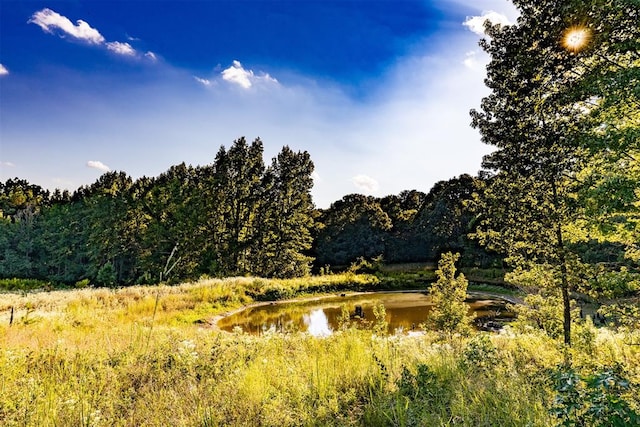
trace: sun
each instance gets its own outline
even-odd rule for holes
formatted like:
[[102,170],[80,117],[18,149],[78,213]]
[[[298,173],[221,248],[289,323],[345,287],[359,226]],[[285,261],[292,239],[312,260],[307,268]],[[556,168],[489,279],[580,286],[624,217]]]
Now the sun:
[[579,26],[575,26],[568,29],[564,34],[562,41],[563,46],[567,49],[571,51],[576,52],[580,50],[585,47],[588,42],[590,38],[590,32],[588,28]]

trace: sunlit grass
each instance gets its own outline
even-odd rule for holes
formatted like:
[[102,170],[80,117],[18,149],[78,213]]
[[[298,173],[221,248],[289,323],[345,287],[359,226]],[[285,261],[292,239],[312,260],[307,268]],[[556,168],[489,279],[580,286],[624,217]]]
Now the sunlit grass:
[[[589,369],[619,364],[634,384],[640,383],[640,348],[624,344],[623,337],[605,329],[582,333],[582,341],[567,355],[561,344],[536,331],[487,335],[441,341],[437,333],[411,337],[379,336],[367,331],[348,329],[322,339],[297,333],[256,336],[219,332],[206,323],[207,319],[251,302],[273,289],[295,293],[341,288],[344,284],[331,276],[331,283],[317,277],[308,282],[274,282],[250,278],[208,280],[176,286],[135,287],[116,290],[90,289],[29,294],[1,294],[0,299],[0,423],[5,426],[44,426],[89,425],[93,426],[326,425],[455,425],[548,426],[555,421],[548,411],[553,397],[548,373],[570,357],[575,365]],[[347,277],[355,288],[376,285],[371,277]],[[14,306],[14,324],[9,325],[8,308]]]

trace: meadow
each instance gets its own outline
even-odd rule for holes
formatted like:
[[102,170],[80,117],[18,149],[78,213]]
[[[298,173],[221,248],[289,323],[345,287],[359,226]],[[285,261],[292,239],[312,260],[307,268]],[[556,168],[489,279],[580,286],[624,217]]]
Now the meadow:
[[574,346],[569,349],[535,329],[520,327],[493,334],[477,332],[469,336],[446,337],[434,332],[416,336],[392,336],[345,327],[327,338],[314,338],[301,333],[254,335],[219,332],[210,319],[256,301],[353,290],[378,290],[382,285],[375,276],[348,273],[293,280],[269,280],[249,278],[211,279],[171,286],[19,292],[0,293],[0,424],[4,426],[205,426],[231,425],[296,426],[304,425],[363,426],[457,425],[474,426],[625,425],[639,420],[640,346],[629,341],[629,335],[606,328],[596,328],[588,321],[574,325]]

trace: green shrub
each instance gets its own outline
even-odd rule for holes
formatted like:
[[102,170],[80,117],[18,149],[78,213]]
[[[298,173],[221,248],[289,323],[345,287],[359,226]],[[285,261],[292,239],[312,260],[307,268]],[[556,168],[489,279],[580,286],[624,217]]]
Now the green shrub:
[[96,282],[103,286],[111,287],[116,285],[117,278],[116,273],[115,267],[110,263],[105,263],[99,270],[96,277]]
[[74,287],[78,289],[82,289],[88,287],[90,284],[90,280],[88,279],[84,279],[75,283]]
[[10,278],[12,279],[0,279],[0,290],[15,291],[26,291],[40,289],[50,290],[53,286],[51,282],[34,279]]
[[634,292],[640,290],[640,273],[631,272],[625,267],[621,267],[620,271],[597,271],[594,278],[589,281],[589,285],[588,292],[593,296],[601,296],[607,298],[616,298],[630,295]]
[[461,255],[450,253],[442,254],[436,273],[438,280],[431,286],[429,294],[433,303],[433,307],[429,313],[426,324],[429,328],[433,330],[449,336],[457,333],[462,334],[468,334],[471,330],[471,325],[472,317],[468,315],[468,307],[465,302],[468,282],[463,274],[456,275],[456,270],[455,263]]
[[619,427],[640,425],[640,416],[630,405],[623,396],[630,391],[630,382],[622,375],[620,367],[616,367],[585,375],[580,375],[573,369],[562,367],[554,372],[553,376],[555,396],[551,410],[552,414],[558,418],[560,426],[566,426]]
[[487,334],[483,333],[475,336],[468,342],[462,354],[462,359],[463,365],[467,370],[484,371],[491,370],[500,363],[496,348]]
[[424,404],[431,403],[435,401],[436,394],[442,391],[437,377],[434,371],[424,364],[419,364],[416,369],[416,374],[412,373],[406,366],[403,369],[400,380],[398,382],[398,390],[400,395],[406,397],[411,402],[420,401]]

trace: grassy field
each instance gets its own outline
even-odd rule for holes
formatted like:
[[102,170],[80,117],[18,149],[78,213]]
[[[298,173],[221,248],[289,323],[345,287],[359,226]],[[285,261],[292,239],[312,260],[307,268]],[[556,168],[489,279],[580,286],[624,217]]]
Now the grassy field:
[[[300,334],[255,336],[219,332],[207,322],[216,315],[259,300],[347,290],[376,290],[381,283],[373,276],[346,274],[291,281],[271,281],[249,278],[210,280],[176,286],[139,287],[0,294],[0,426],[211,426],[226,425],[267,426],[336,425],[391,426],[395,425],[544,426],[558,424],[561,419],[592,420],[594,411],[633,414],[639,408],[640,346],[628,344],[625,336],[606,329],[596,329],[587,323],[575,325],[575,347],[569,350],[535,330],[488,335],[483,333],[444,340],[436,334],[403,337],[375,335],[371,332],[347,328],[327,338],[315,338]],[[560,367],[570,360],[572,369]],[[596,385],[592,379],[606,378]]]

